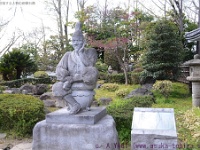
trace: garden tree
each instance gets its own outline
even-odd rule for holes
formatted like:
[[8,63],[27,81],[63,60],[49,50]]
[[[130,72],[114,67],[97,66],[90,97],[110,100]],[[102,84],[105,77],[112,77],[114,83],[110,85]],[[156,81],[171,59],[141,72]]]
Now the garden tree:
[[[115,33],[114,28],[116,29],[116,34],[117,32],[118,37],[125,37],[129,39],[130,41],[128,44],[129,49],[124,56],[127,60],[127,61],[133,58],[134,57],[136,61],[137,59],[141,53],[141,51],[143,48],[141,41],[142,39],[142,33],[145,29],[145,26],[154,19],[153,16],[147,14],[140,10],[134,10],[128,14],[127,9],[123,9],[119,7],[115,7],[117,8],[112,9],[107,12],[108,16],[106,20],[106,24],[99,25],[102,21],[96,21],[96,19],[95,15],[92,16],[94,16],[90,21],[89,17],[85,22],[85,31],[89,40],[89,44],[93,46],[95,45],[98,46],[94,43],[103,43],[98,41],[100,40],[104,40],[115,37]],[[98,12],[93,9],[92,13],[94,13]],[[112,60],[109,58],[108,60],[113,62],[113,61],[117,59]],[[102,46],[98,44],[100,48],[101,47],[104,47]]]
[[127,23],[126,22],[127,26],[126,28],[128,28],[131,35],[129,38],[131,42],[129,43],[128,47],[130,51],[129,54],[130,59],[134,59],[136,62],[142,53],[143,53],[144,47],[142,43],[143,39],[143,32],[144,32],[147,25],[154,20],[154,18],[153,16],[146,13],[141,10],[135,9],[134,12],[133,10],[129,16],[129,19]]
[[127,70],[128,72],[127,67],[127,62],[124,60],[122,60],[126,58],[124,58],[127,50],[127,46],[128,40],[127,38],[119,38],[115,37],[117,38],[111,39],[105,44],[105,49],[112,51],[112,54],[114,54],[114,57],[118,59],[117,60],[119,64],[123,71],[125,79],[125,84],[128,84],[128,77]]
[[182,33],[184,29],[183,18],[184,20],[183,7],[183,0],[169,0],[170,4],[173,9],[173,13],[175,21],[178,25],[180,33]]
[[40,48],[38,47],[33,43],[25,43],[27,44],[23,44],[23,45],[19,47],[20,51],[24,53],[25,54],[29,55],[30,59],[31,59],[37,64],[38,64],[39,58],[38,49]]
[[4,80],[8,80],[19,79],[22,77],[20,76],[27,75],[28,73],[32,73],[36,71],[37,70],[37,66],[33,60],[32,60],[28,54],[24,54],[20,49],[16,48],[15,47],[12,51],[7,53],[3,55],[0,61],[0,73],[2,73],[3,77]]
[[61,5],[62,0],[51,0],[55,13],[56,11],[57,17],[58,26],[59,40],[61,49],[65,50],[64,49],[64,44],[63,37],[64,37],[63,33],[63,29],[62,16],[62,3]]
[[[35,28],[32,30],[31,31],[31,32],[24,33],[24,32],[22,33],[23,35],[22,34],[23,38],[22,43],[26,43],[24,44],[30,43],[32,46],[30,47],[34,47],[33,46],[33,44],[35,48],[39,50],[38,51],[38,53],[43,54],[45,55],[46,53],[46,47],[45,42],[47,39],[47,32],[51,30],[49,29],[51,28],[44,26],[43,20],[41,18],[41,26],[37,28]],[[39,48],[40,46],[40,49],[38,49]]]
[[67,0],[65,5],[66,7],[65,21],[64,25],[65,39],[66,40],[65,44],[68,45],[69,45],[69,41],[68,34],[69,34],[68,29],[69,23],[70,25],[69,18],[69,0]]
[[[56,18],[58,27],[58,33],[59,43],[62,50],[67,50],[68,45],[69,47],[68,31],[68,27],[71,23],[69,21],[69,10],[70,0],[65,1],[63,0],[49,0],[51,1],[46,1],[46,4],[49,10],[53,13]],[[63,28],[64,26],[64,30]]]
[[[101,21],[98,21],[97,16],[98,11],[94,7],[90,7],[84,10],[85,18],[85,24],[84,28],[88,39],[88,44],[93,47],[101,49],[102,47],[104,50],[104,55],[105,53],[104,61],[106,64],[111,66],[114,70],[120,71],[123,70],[125,78],[127,84],[127,65],[130,61],[132,56],[140,56],[135,52],[142,49],[140,41],[142,36],[141,34],[144,27],[140,28],[139,25],[153,20],[153,17],[141,12],[143,11],[136,10],[130,14],[127,11],[127,9],[122,9],[121,7],[117,7],[113,9],[107,10],[106,8],[106,15],[103,10],[102,14]],[[92,18],[89,17],[92,16]],[[105,17],[106,16],[106,20]]]
[[144,78],[148,77],[151,77],[156,80],[166,80],[164,79],[175,80],[178,76],[179,70],[179,66],[182,61],[183,46],[181,40],[178,28],[177,27],[174,23],[164,19],[165,20],[158,20],[155,24],[150,26],[149,31],[147,31],[147,51],[144,58],[143,67],[146,70],[142,73]]

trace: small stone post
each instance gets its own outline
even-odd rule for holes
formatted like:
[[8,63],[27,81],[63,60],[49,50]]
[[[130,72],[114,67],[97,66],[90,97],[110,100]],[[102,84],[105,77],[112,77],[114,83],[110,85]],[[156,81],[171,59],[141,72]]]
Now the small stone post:
[[190,76],[187,77],[187,80],[192,82],[192,106],[195,107],[200,107],[200,55],[198,54],[197,54],[193,57],[195,58],[184,63],[184,64],[189,66],[190,67],[189,71],[190,69]]

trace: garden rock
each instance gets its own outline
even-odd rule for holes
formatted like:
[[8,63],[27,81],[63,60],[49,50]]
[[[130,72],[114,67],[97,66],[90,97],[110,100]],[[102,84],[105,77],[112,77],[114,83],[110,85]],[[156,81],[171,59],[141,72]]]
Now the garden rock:
[[19,94],[20,92],[19,88],[9,88],[5,90],[4,89],[3,93],[8,94]]
[[29,93],[32,93],[34,86],[35,85],[26,84],[24,85],[22,85],[19,89],[22,94],[23,89],[24,90],[26,90],[28,94]]
[[26,90],[22,90],[22,92],[21,93],[26,95],[27,93],[28,95],[28,91]]
[[38,84],[32,88],[34,89],[32,90],[33,94],[37,95],[41,95],[47,91],[47,85],[45,84]]
[[112,98],[107,97],[109,98],[103,97],[99,99],[102,105],[108,105],[112,100]]
[[6,94],[14,94],[14,91],[12,90],[4,90],[3,93]]
[[55,107],[55,100],[43,100],[44,104],[44,106],[49,107]]
[[52,92],[45,92],[47,93],[43,93],[40,97],[41,100],[53,99],[54,98],[52,94]]
[[95,100],[92,102],[92,106],[97,107],[99,107],[99,103]]
[[129,93],[125,98],[125,99],[130,98],[135,96],[139,96],[152,95],[153,97],[153,93],[151,91],[153,84],[144,84],[144,86],[143,84],[141,88],[138,88]]

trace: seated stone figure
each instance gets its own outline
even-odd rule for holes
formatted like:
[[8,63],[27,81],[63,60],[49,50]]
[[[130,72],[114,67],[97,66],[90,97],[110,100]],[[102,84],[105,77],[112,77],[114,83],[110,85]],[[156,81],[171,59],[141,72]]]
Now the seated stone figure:
[[56,74],[58,82],[55,83],[52,88],[53,94],[56,98],[57,97],[64,99],[68,103],[69,107],[69,114],[75,114],[79,112],[81,110],[89,110],[95,93],[94,89],[96,86],[96,84],[98,76],[98,72],[96,68],[95,69],[95,64],[97,60],[97,54],[95,49],[91,48],[88,49],[84,48],[85,44],[84,36],[83,35],[81,29],[81,25],[79,22],[76,24],[75,31],[72,37],[72,45],[74,49],[74,51],[72,51],[66,52],[60,61],[56,68]]

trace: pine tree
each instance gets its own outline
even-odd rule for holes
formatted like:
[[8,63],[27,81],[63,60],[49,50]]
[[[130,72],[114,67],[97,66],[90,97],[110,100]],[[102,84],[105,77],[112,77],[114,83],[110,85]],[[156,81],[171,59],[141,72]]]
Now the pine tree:
[[145,70],[143,76],[146,77],[153,77],[153,79],[163,80],[167,79],[169,80],[173,80],[177,78],[178,76],[179,70],[179,66],[182,60],[183,47],[182,44],[181,39],[179,35],[178,29],[176,27],[172,22],[165,20],[159,20],[161,21],[157,21],[148,34],[147,51],[144,61],[143,66]]

